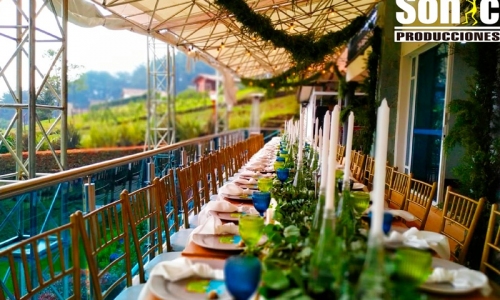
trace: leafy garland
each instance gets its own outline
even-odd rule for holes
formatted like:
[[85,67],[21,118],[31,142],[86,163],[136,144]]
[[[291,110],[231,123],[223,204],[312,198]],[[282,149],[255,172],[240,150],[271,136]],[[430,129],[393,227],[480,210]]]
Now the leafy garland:
[[334,63],[329,63],[325,65],[324,70],[316,72],[312,74],[305,78],[300,78],[300,74],[303,70],[298,67],[294,67],[284,72],[279,75],[272,78],[266,79],[260,79],[258,80],[250,78],[241,78],[242,85],[251,86],[256,86],[267,89],[278,89],[284,87],[293,87],[305,85],[317,80],[326,72],[325,70],[329,69],[334,66]]
[[[270,42],[276,47],[283,48],[290,53],[297,66],[292,73],[304,70],[313,64],[323,62],[326,56],[330,54],[338,47],[349,41],[365,24],[367,17],[363,15],[356,18],[348,25],[341,30],[334,32],[330,32],[316,39],[314,32],[309,32],[305,34],[296,34],[292,35],[283,30],[275,29],[269,17],[256,12],[243,0],[216,0],[213,2],[235,16],[236,20],[242,23],[244,31],[258,35],[264,40]],[[296,86],[311,82],[319,78],[322,73],[318,72],[312,76],[295,82],[283,79],[288,78],[291,73],[283,74],[271,79],[260,80],[242,79],[242,82],[253,82],[253,85],[267,88],[271,87],[275,88],[285,86]]]

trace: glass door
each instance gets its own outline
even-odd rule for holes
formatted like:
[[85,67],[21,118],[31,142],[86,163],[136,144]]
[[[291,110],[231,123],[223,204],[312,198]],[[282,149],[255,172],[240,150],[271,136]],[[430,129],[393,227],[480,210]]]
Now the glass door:
[[407,149],[405,167],[406,172],[412,172],[414,178],[428,182],[439,182],[440,166],[440,160],[442,148],[443,126],[443,120],[445,108],[445,100],[448,48],[448,44],[441,44],[412,59],[412,66],[410,84],[410,105],[407,141]]

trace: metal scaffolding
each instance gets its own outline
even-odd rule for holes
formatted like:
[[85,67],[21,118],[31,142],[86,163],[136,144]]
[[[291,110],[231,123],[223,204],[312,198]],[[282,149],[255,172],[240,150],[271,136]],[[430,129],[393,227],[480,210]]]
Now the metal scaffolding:
[[[62,18],[57,17],[53,12],[55,8],[51,0],[45,1],[29,0],[26,4],[21,0],[0,2],[0,10],[12,10],[12,15],[16,17],[11,20],[0,20],[0,43],[4,52],[12,48],[12,53],[6,61],[0,61],[0,90],[7,90],[13,100],[0,98],[0,107],[4,113],[11,112],[10,120],[7,125],[0,127],[0,147],[5,147],[12,157],[16,165],[16,172],[0,175],[0,182],[9,182],[44,175],[36,172],[36,152],[42,148],[50,150],[59,170],[64,170],[67,166],[66,152],[67,146],[67,39],[68,1],[62,1]],[[52,134],[56,134],[59,129],[59,139],[52,139],[48,137]],[[50,55],[40,55],[47,49],[51,50]],[[57,147],[56,142],[60,144],[59,153]],[[23,149],[27,150],[27,156],[23,153]],[[43,18],[43,22],[39,22],[39,18]],[[9,24],[1,24],[4,22],[12,22]]]
[[147,42],[148,51],[147,60],[147,78],[148,82],[147,105],[147,123],[145,143],[145,150],[155,149],[163,145],[167,145],[175,143],[175,79],[175,54],[174,47],[152,37],[148,35]]

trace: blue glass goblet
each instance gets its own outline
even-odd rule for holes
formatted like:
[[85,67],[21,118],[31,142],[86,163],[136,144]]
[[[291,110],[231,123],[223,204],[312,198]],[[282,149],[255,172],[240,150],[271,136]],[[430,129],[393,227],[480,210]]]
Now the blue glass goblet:
[[226,260],[224,269],[225,281],[226,286],[231,295],[237,300],[248,300],[255,292],[259,284],[262,270],[260,261],[257,257],[247,256],[232,256]]
[[283,183],[288,179],[289,175],[289,169],[287,168],[280,168],[276,170],[277,174],[277,178]]
[[264,212],[268,209],[271,200],[271,196],[269,192],[254,192],[252,195],[252,200],[255,208],[259,213],[262,216],[264,216]]
[[[384,234],[388,234],[391,228],[393,219],[393,215],[392,214],[388,212],[384,212],[383,221],[383,230]],[[371,210],[368,214],[368,216],[370,220],[370,224],[371,224],[372,214]]]

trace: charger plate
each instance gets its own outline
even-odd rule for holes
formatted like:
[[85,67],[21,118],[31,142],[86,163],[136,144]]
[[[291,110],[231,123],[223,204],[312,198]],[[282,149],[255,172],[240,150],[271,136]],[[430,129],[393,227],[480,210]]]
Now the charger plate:
[[[181,300],[206,300],[208,292],[197,292],[189,291],[195,288],[200,288],[200,286],[207,286],[206,281],[208,280],[208,291],[212,290],[216,290],[219,297],[218,299],[229,300],[231,298],[225,286],[223,281],[213,280],[209,279],[205,279],[195,276],[177,281],[173,282],[166,280],[160,276],[155,276],[148,279],[152,282],[149,286],[149,291],[158,299]],[[214,259],[193,259],[194,263],[207,263],[211,268],[223,270],[225,262],[224,260]]]
[[212,215],[213,215],[224,221],[234,222],[238,222],[240,217],[243,213],[239,212],[223,212],[211,211]]
[[215,250],[232,251],[240,251],[244,250],[244,247],[238,246],[241,236],[228,234],[228,235],[203,234],[192,234],[192,241],[199,246],[206,248]]
[[221,193],[222,196],[229,199],[233,200],[248,201],[252,201],[252,199],[251,195],[244,194],[236,195],[231,195],[223,193]]

